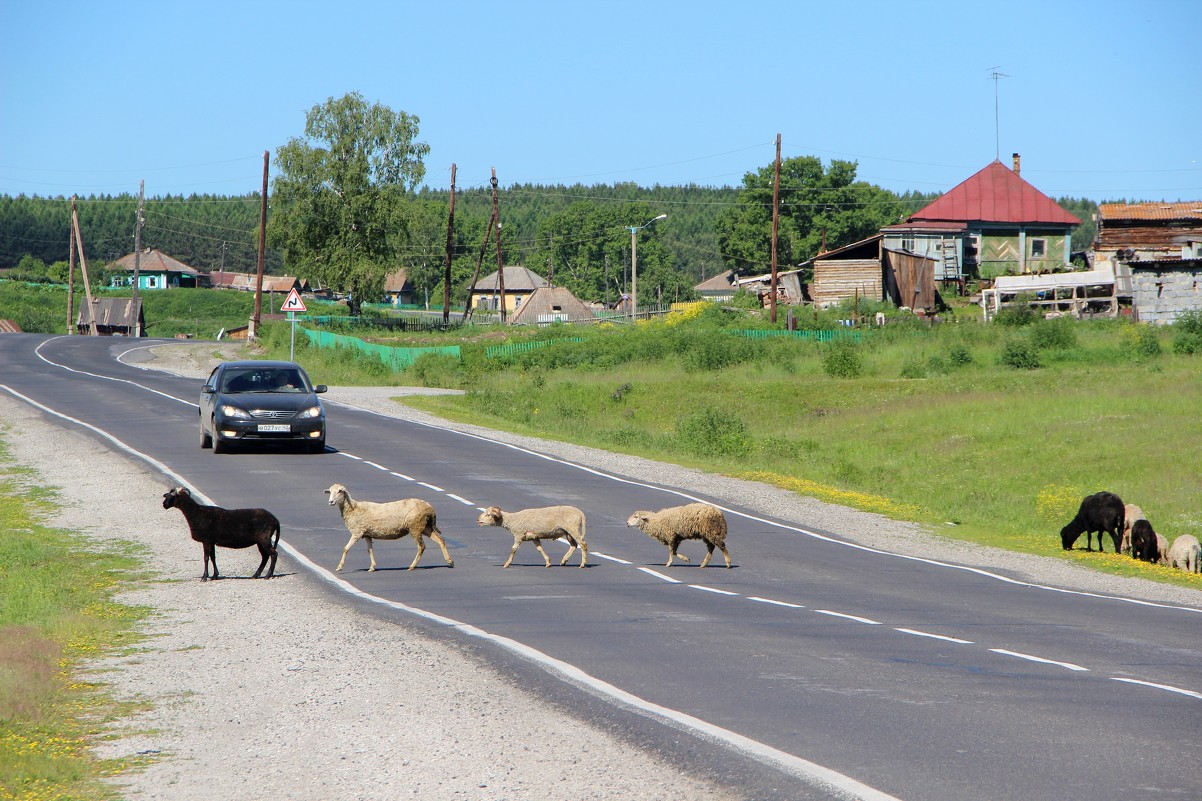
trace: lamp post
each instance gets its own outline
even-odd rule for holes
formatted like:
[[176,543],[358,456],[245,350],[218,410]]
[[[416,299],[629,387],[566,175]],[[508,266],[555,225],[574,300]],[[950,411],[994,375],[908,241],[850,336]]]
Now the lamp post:
[[637,232],[648,227],[658,220],[667,219],[667,213],[659,215],[651,220],[640,226],[628,226],[628,229],[631,233],[631,318],[633,323],[637,318]]

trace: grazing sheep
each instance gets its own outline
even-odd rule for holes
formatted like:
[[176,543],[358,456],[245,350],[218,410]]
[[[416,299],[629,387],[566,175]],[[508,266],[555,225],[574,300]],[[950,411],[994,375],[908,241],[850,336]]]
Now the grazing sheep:
[[1202,572],[1202,545],[1196,537],[1187,534],[1178,536],[1173,542],[1168,554],[1168,562],[1171,567],[1178,568],[1190,573],[1197,573]]
[[668,560],[665,566],[671,566],[675,556],[688,563],[689,558],[678,553],[677,548],[684,539],[698,539],[703,540],[707,548],[707,554],[699,566],[705,568],[710,563],[715,547],[721,550],[728,570],[732,566],[730,554],[725,544],[727,525],[722,512],[715,506],[704,503],[693,503],[681,506],[665,508],[657,512],[635,511],[628,520],[627,527],[637,527],[649,536],[668,546]]
[[215,558],[215,546],[239,549],[257,546],[262,557],[261,563],[252,578],[259,578],[265,566],[270,562],[265,578],[272,578],[277,561],[280,526],[278,519],[269,511],[259,508],[230,510],[198,503],[187,488],[175,487],[163,495],[164,509],[179,508],[188,523],[192,539],[203,545],[204,569],[202,580],[209,580],[209,564],[212,563],[212,579],[220,578]]
[[478,526],[497,526],[506,528],[514,535],[514,541],[510,554],[503,567],[509,568],[521,542],[533,542],[543,557],[547,568],[551,567],[551,561],[540,541],[544,539],[566,539],[570,547],[560,562],[561,566],[567,563],[578,546],[581,552],[580,568],[585,568],[588,556],[586,537],[586,517],[580,509],[570,506],[556,506],[528,509],[507,513],[493,505],[484,510],[478,519]]
[[1106,532],[1111,535],[1115,551],[1119,552],[1121,540],[1121,532],[1125,517],[1123,501],[1115,494],[1108,492],[1100,492],[1083,498],[1077,515],[1061,530],[1062,548],[1069,551],[1081,533],[1087,533],[1087,551],[1092,551],[1092,534],[1097,531],[1099,552],[1104,552],[1101,533]]
[[438,544],[448,565],[454,568],[454,563],[436,523],[436,513],[434,507],[424,500],[413,498],[381,503],[354,500],[344,486],[336,483],[323,492],[329,495],[329,505],[338,507],[344,523],[351,535],[335,571],[342,571],[348,551],[359,539],[366,539],[370,560],[369,572],[375,571],[377,565],[374,555],[373,539],[394,540],[410,535],[416,543],[417,552],[408,570],[415,570],[425,550],[424,536],[429,536]]
[[1132,526],[1136,520],[1145,519],[1145,515],[1139,506],[1132,504],[1125,504],[1124,509],[1124,515],[1123,534],[1120,549],[1121,553],[1127,553],[1131,552],[1130,531]]
[[[1167,556],[1167,546],[1163,546],[1164,538],[1156,534],[1147,519],[1139,519],[1133,524],[1131,533],[1132,555],[1135,559],[1153,563],[1163,563],[1162,555]],[[1165,547],[1165,551],[1160,550]]]

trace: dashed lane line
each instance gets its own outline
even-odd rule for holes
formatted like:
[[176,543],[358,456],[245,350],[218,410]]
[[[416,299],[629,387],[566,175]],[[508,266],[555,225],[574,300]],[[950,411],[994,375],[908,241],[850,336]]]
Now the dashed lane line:
[[1014,657],[1033,662],[1053,665],[1074,671],[1087,672],[1090,670],[1082,666],[1071,663],[1048,659],[1032,655],[1000,648],[989,648],[991,652]]

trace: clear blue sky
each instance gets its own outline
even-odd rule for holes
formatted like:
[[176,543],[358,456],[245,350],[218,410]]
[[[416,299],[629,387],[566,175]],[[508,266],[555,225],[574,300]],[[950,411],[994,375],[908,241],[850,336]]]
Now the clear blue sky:
[[349,92],[420,117],[419,139],[430,145],[425,185],[446,189],[454,161],[460,187],[485,185],[493,166],[501,183],[605,183],[738,185],[746,172],[772,163],[776,133],[781,133],[784,155],[857,160],[859,178],[892,190],[946,191],[999,156],[1022,153],[1022,176],[1054,198],[1202,200],[1202,73],[1195,58],[1202,16],[1199,0],[979,2],[676,2],[493,1],[355,2],[176,0],[153,2],[0,0],[0,26],[5,40],[0,79],[0,195],[136,194],[142,178],[148,195],[253,192],[261,186],[262,155],[301,135],[308,109]]

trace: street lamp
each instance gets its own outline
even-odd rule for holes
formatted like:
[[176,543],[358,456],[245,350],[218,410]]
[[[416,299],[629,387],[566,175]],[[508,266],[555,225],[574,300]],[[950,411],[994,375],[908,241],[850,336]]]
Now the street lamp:
[[628,229],[631,233],[631,315],[632,323],[637,317],[637,232],[646,228],[658,220],[667,219],[667,213],[659,215],[641,226],[628,226]]

